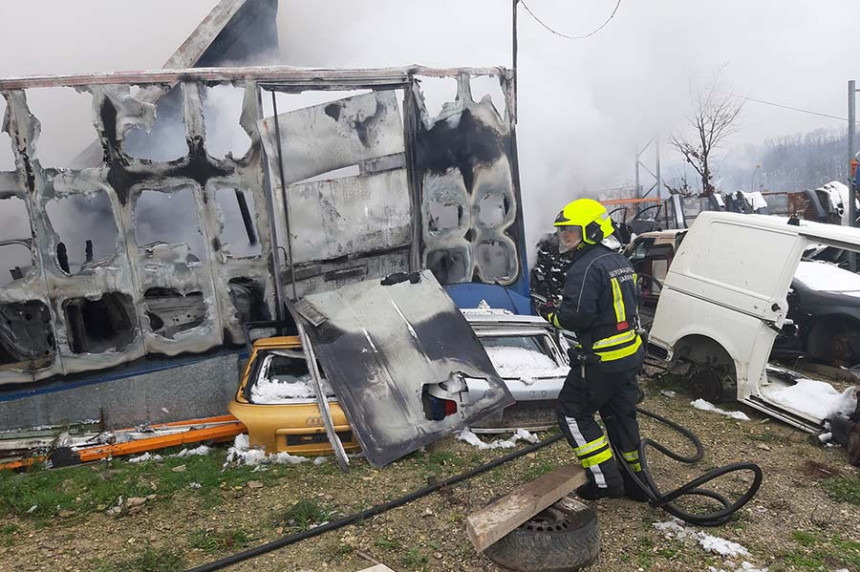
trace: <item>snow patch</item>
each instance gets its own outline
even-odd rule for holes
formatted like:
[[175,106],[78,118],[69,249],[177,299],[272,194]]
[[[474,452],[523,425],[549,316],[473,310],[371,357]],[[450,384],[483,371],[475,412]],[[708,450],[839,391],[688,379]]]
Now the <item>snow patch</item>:
[[675,391],[667,390],[661,390],[660,393],[665,396],[671,398],[672,398],[676,397],[677,393]]
[[795,273],[794,279],[810,289],[818,291],[843,292],[853,292],[860,291],[860,275],[856,274],[832,264],[820,261],[801,261]]
[[[313,381],[310,373],[302,376],[283,376],[270,379],[259,379],[253,386],[251,390],[251,402],[257,404],[284,404],[296,399],[314,399],[316,395],[313,388]],[[327,396],[333,395],[333,391],[326,379],[322,379],[323,390]]]
[[730,417],[737,420],[746,421],[750,421],[750,418],[742,412],[738,411],[727,411],[719,408],[707,401],[701,398],[689,403],[695,408],[703,411],[707,411]]
[[705,550],[725,557],[748,556],[749,554],[748,550],[739,544],[728,540],[705,533],[705,532],[684,526],[682,521],[677,518],[667,522],[653,523],[653,527],[664,534],[667,538],[681,540],[688,538],[692,538]]
[[160,455],[147,452],[137,456],[128,458],[127,461],[131,463],[138,463],[150,461],[162,461],[163,457]]
[[236,436],[233,446],[228,449],[225,465],[232,463],[239,465],[282,464],[298,464],[311,461],[311,459],[307,457],[298,456],[283,452],[271,455],[266,455],[265,451],[258,449],[251,449],[248,434],[241,434]]
[[529,384],[536,377],[566,377],[569,371],[568,367],[561,367],[549,356],[539,351],[520,347],[502,346],[485,346],[485,350],[500,377],[505,378],[518,378]]
[[504,440],[498,439],[488,443],[484,442],[468,428],[465,428],[456,435],[456,438],[482,450],[502,448],[513,448],[520,439],[531,443],[535,443],[539,442],[539,438],[534,434],[520,428],[508,439]]
[[178,457],[203,456],[211,453],[213,449],[205,445],[201,445],[192,449],[183,449],[174,456]]
[[824,419],[835,417],[838,413],[849,417],[855,410],[857,405],[856,388],[849,388],[840,393],[830,384],[820,381],[802,378],[797,380],[793,386],[772,388],[765,391],[767,398],[777,404],[793,411],[804,413],[819,419]]

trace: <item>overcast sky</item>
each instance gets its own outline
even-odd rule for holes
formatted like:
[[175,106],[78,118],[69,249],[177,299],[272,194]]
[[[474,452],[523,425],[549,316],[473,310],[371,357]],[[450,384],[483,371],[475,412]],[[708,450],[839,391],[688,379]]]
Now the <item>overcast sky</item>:
[[[521,173],[530,237],[566,202],[579,194],[632,181],[635,148],[659,132],[664,138],[681,127],[688,109],[690,85],[698,85],[722,65],[725,90],[796,107],[846,117],[848,79],[860,79],[860,15],[856,0],[697,0],[623,0],[615,18],[596,36],[580,41],[564,40],[545,31],[520,7],[519,48],[519,142]],[[281,0],[279,19],[283,63],[302,66],[377,67],[414,63],[433,65],[511,65],[510,0],[349,0]],[[26,3],[5,1],[0,8],[0,76],[159,68],[215,4],[216,0],[30,0]],[[732,147],[818,128],[844,129],[846,123],[749,102],[744,109],[742,131],[732,140]],[[615,0],[526,0],[531,9],[559,31],[575,35],[591,31],[611,13]],[[666,148],[664,166],[678,162]],[[5,164],[4,149],[0,149],[0,166]]]

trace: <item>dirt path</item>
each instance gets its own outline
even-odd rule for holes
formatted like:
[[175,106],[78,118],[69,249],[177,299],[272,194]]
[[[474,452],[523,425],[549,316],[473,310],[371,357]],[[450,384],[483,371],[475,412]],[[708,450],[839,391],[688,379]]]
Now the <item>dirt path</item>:
[[[273,467],[231,478],[230,469],[220,472],[225,452],[219,448],[209,461],[211,480],[176,485],[177,480],[196,466],[191,461],[169,458],[161,462],[160,473],[134,472],[124,460],[122,471],[81,467],[71,469],[53,485],[58,491],[72,486],[78,471],[98,471],[99,478],[75,499],[80,505],[121,475],[128,487],[150,488],[155,496],[127,514],[109,516],[104,504],[92,510],[64,510],[46,519],[11,511],[0,526],[0,570],[182,570],[274,539],[283,534],[368,507],[426,485],[428,480],[458,474],[504,453],[499,451],[480,451],[450,438],[379,471],[356,459],[349,474],[341,474],[332,463]],[[766,475],[760,494],[727,525],[706,532],[744,545],[750,554],[740,558],[725,558],[705,551],[691,539],[679,541],[655,529],[653,523],[670,520],[664,512],[626,500],[607,500],[596,503],[603,544],[599,560],[588,569],[595,572],[651,570],[662,571],[733,569],[745,561],[773,572],[781,570],[860,570],[860,502],[858,471],[848,464],[843,449],[815,446],[807,435],[747,410],[752,421],[738,421],[690,408],[688,395],[667,396],[645,383],[648,396],[643,406],[680,422],[698,434],[706,447],[706,458],[695,467],[682,466],[654,454],[649,457],[655,477],[665,490],[678,485],[706,470],[735,461],[752,460],[760,464]],[[397,570],[497,570],[493,562],[475,553],[465,535],[465,517],[499,494],[573,459],[569,448],[563,441],[459,485],[374,518],[229,568],[238,571],[322,570],[351,572],[370,566],[373,558]],[[642,433],[681,448],[679,437],[648,420],[642,420]],[[719,483],[718,490],[731,494],[746,488],[734,476]],[[27,475],[19,475],[11,494],[29,494]],[[181,463],[189,468],[174,472]]]

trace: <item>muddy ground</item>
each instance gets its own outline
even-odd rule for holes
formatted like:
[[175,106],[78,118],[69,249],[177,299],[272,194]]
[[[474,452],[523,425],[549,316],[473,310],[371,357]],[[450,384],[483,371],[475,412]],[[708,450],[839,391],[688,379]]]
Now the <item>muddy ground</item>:
[[[207,457],[174,458],[134,465],[119,459],[93,467],[60,469],[48,478],[42,473],[0,476],[0,515],[6,513],[0,528],[0,570],[183,570],[400,496],[435,480],[458,474],[507,452],[500,450],[482,451],[450,438],[378,471],[356,458],[351,471],[342,475],[333,463],[269,467],[256,471],[221,467],[227,450],[223,446]],[[727,524],[707,532],[746,546],[750,555],[731,559],[707,552],[692,540],[669,539],[652,525],[669,520],[667,513],[625,499],[595,502],[603,549],[589,571],[700,571],[740,568],[743,561],[771,570],[860,570],[860,479],[841,448],[826,448],[811,443],[810,436],[744,408],[752,421],[738,421],[691,408],[689,394],[665,395],[666,381],[646,380],[644,407],[678,421],[700,435],[706,450],[706,458],[695,466],[680,465],[652,452],[649,458],[656,479],[665,491],[717,466],[743,460],[755,461],[764,469],[765,481],[757,497]],[[569,447],[562,441],[477,477],[384,514],[228,568],[236,571],[317,570],[353,572],[381,562],[396,570],[463,571],[498,570],[492,560],[475,553],[465,534],[465,518],[494,497],[573,459]],[[649,420],[642,420],[642,435],[685,449],[678,436]],[[726,494],[739,494],[748,478],[731,476],[714,487]],[[118,496],[142,498],[138,507],[111,510]]]

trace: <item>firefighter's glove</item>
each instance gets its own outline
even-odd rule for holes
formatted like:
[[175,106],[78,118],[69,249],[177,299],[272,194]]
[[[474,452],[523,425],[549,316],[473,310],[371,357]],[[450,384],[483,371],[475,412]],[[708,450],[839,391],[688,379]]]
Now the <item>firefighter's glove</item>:
[[558,308],[551,304],[544,304],[538,307],[538,314],[548,322],[554,326],[560,328],[559,321],[558,323],[557,316]]

